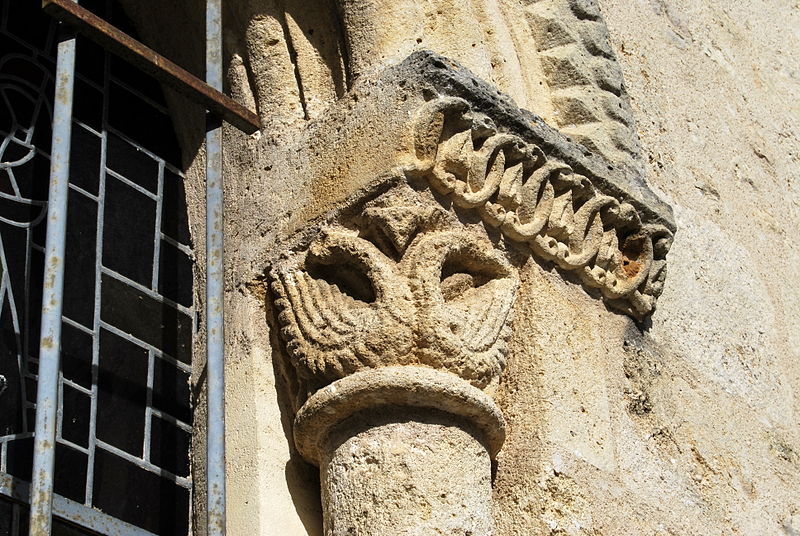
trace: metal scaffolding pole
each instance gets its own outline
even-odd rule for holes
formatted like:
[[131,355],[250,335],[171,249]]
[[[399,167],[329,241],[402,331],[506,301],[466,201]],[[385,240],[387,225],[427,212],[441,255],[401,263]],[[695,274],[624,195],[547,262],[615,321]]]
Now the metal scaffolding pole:
[[71,30],[60,27],[57,57],[56,80],[47,222],[45,263],[37,392],[33,468],[30,499],[30,536],[50,536],[51,530],[56,436],[64,276],[69,170],[75,61],[75,37]]
[[[215,536],[225,535],[225,445],[224,370],[224,315],[223,207],[222,138],[221,119],[208,115],[206,142],[206,276],[207,340],[207,396],[208,404],[207,419],[207,498],[208,534]],[[222,67],[221,0],[207,0],[206,21],[206,83],[217,90],[222,90]]]

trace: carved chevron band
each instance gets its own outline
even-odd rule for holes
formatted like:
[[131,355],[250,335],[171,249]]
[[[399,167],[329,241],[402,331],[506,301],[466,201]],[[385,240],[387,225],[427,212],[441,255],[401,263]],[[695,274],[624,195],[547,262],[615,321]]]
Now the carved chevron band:
[[666,273],[665,257],[672,243],[673,233],[663,225],[645,223],[632,205],[601,192],[592,178],[577,173],[554,155],[547,155],[536,145],[527,143],[517,136],[499,132],[490,118],[472,111],[467,101],[456,97],[441,97],[428,102],[418,111],[413,126],[416,161],[409,174],[424,177],[433,189],[446,196],[458,207],[477,210],[485,223],[498,228],[508,239],[528,244],[535,255],[577,275],[587,287],[599,290],[610,306],[641,320],[654,311],[656,298],[661,294]]

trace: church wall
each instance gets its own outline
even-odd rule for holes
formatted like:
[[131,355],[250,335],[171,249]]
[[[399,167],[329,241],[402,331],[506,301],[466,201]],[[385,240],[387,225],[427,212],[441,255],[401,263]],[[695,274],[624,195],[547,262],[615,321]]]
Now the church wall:
[[[800,97],[797,66],[799,11],[794,2],[733,2],[717,5],[699,0],[601,0],[599,4],[634,119],[642,152],[625,165],[644,170],[648,186],[674,210],[677,232],[667,258],[668,275],[654,314],[642,323],[615,311],[551,263],[521,254],[516,261],[520,279],[507,366],[495,397],[507,420],[507,439],[494,468],[493,495],[497,535],[750,534],[800,534],[800,440],[795,393],[800,386],[799,267],[800,196],[798,192]],[[233,2],[228,47],[230,92],[258,110],[267,128],[254,138],[226,128],[227,393],[228,525],[231,534],[321,535],[319,472],[299,457],[291,437],[293,384],[278,335],[267,272],[305,228],[328,221],[342,204],[360,195],[413,151],[406,124],[423,97],[417,90],[387,83],[380,73],[418,48],[431,48],[458,61],[557,128],[582,132],[579,121],[560,121],[565,109],[539,52],[544,49],[533,12],[547,2],[487,2],[441,3],[439,17],[478,22],[475,48],[447,25],[437,26],[402,2],[373,2],[382,24],[352,1],[315,14],[282,12],[275,2]],[[393,30],[377,39],[385,53],[376,54],[358,44],[382,28]]]

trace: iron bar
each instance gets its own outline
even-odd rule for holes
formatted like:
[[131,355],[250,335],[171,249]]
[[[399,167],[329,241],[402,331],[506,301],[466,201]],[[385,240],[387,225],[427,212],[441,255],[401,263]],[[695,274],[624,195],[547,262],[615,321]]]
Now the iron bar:
[[51,531],[56,437],[64,276],[67,206],[69,187],[69,162],[70,156],[75,64],[75,37],[71,30],[60,28],[57,57],[56,80],[52,132],[52,147],[47,215],[44,280],[42,302],[41,328],[32,479],[30,497],[30,536],[49,536]]
[[[55,518],[87,528],[94,532],[108,536],[155,536],[153,533],[130,524],[102,512],[56,494],[53,499],[53,514]],[[19,504],[26,504],[30,494],[30,487],[29,483],[6,474],[0,474],[0,497],[6,497]]]
[[[224,271],[223,252],[224,198],[222,164],[222,125],[218,118],[208,115],[206,142],[206,261],[207,373],[207,462],[206,466],[208,534],[212,536],[223,536],[225,531],[225,458],[224,357]],[[206,78],[209,85],[218,90],[222,88],[222,61],[221,0],[206,0]]]
[[260,122],[257,115],[223,93],[221,85],[214,85],[204,82],[176,64],[118,29],[86,9],[79,6],[71,0],[43,0],[43,9],[50,15],[75,27],[79,32],[114,54],[131,63],[163,83],[186,95],[229,123],[246,133],[250,134],[260,129]]

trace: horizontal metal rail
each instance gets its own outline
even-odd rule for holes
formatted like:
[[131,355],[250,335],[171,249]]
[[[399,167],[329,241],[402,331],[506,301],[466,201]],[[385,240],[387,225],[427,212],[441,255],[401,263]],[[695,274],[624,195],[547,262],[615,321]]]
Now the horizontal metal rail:
[[[132,525],[102,512],[56,494],[53,495],[52,512],[54,517],[67,522],[106,536],[155,536],[151,532]],[[30,484],[6,474],[0,474],[0,497],[6,497],[19,504],[27,504],[30,493]]]
[[46,13],[75,27],[77,31],[94,41],[112,53],[133,64],[145,72],[202,105],[208,110],[239,129],[249,134],[253,133],[261,128],[258,116],[225,94],[219,89],[211,86],[168,59],[128,35],[101,18],[70,0],[43,0],[42,7]]

